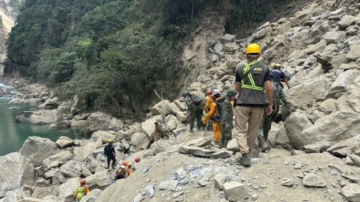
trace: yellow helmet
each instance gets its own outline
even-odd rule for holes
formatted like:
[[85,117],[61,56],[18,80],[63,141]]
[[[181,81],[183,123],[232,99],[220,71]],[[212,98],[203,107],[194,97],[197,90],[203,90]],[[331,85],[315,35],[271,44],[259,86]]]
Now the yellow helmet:
[[114,140],[110,139],[109,138],[108,143],[112,143],[113,141]]
[[279,67],[278,68],[280,69],[283,68],[283,65],[279,63],[272,63],[272,67],[275,68]]
[[259,45],[255,43],[248,45],[246,49],[246,54],[261,54],[261,49],[260,45]]

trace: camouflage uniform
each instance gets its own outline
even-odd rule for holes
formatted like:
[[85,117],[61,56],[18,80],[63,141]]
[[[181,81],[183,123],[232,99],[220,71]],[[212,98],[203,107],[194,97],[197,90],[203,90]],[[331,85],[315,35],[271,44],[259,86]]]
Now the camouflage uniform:
[[227,99],[229,98],[225,99],[222,105],[222,114],[220,122],[222,130],[221,141],[221,147],[226,148],[226,147],[228,143],[232,138],[233,119],[233,107],[229,99]]
[[[263,137],[265,141],[267,140],[269,132],[271,128],[271,125],[273,121],[276,117],[279,111],[280,105],[282,105],[283,102],[284,104],[284,105],[290,109],[292,106],[291,104],[288,100],[281,87],[279,83],[274,83],[273,81],[273,86],[276,86],[273,88],[274,92],[274,96],[275,100],[274,101],[276,104],[276,108],[269,117],[266,113],[266,108],[264,109],[265,111],[263,118],[262,123],[258,132],[258,137]],[[268,97],[266,97],[265,102],[268,103],[269,103]]]
[[196,105],[192,103],[192,99],[191,95],[187,95],[183,98],[185,98],[185,102],[190,115],[190,131],[192,131],[194,127],[195,121],[196,118],[197,124],[198,129],[201,129],[203,126],[202,122],[203,104]]

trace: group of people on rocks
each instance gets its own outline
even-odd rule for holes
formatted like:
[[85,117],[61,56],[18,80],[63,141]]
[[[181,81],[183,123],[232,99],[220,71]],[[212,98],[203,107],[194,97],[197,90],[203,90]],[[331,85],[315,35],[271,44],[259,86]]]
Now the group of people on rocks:
[[[257,60],[261,55],[261,49],[260,45],[253,43],[246,48],[246,55],[247,63],[238,65],[235,74],[235,89],[230,89],[222,96],[220,90],[208,90],[205,100],[200,94],[192,94],[188,92],[183,93],[184,100],[190,115],[190,131],[193,131],[196,119],[198,130],[208,129],[212,126],[214,137],[212,143],[215,147],[226,147],[228,143],[232,138],[232,130],[234,127],[234,138],[236,139],[242,155],[238,160],[241,164],[247,167],[251,166],[250,154],[257,138],[258,139],[260,148],[263,152],[270,149],[266,143],[272,122],[277,118],[280,105],[284,104],[290,111],[294,110],[283,91],[283,81],[290,89],[289,79],[282,70],[283,65],[276,63],[271,64],[272,69]],[[235,121],[232,118],[235,114]]]

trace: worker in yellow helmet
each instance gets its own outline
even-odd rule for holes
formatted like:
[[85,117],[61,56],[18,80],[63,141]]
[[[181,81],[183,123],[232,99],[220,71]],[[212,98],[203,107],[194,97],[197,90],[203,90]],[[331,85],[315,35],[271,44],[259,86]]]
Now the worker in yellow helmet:
[[278,63],[274,63],[272,64],[273,70],[271,70],[272,74],[272,78],[273,82],[280,84],[280,85],[283,89],[283,85],[281,83],[282,81],[285,82],[285,83],[290,90],[289,78],[290,80],[290,78],[286,76],[284,72],[281,70],[283,67],[283,65]]
[[243,166],[248,167],[251,165],[250,156],[250,151],[254,145],[261,122],[263,117],[264,109],[266,106],[264,94],[264,90],[266,85],[267,94],[269,97],[269,103],[267,109],[267,114],[270,115],[273,110],[273,92],[271,83],[270,70],[265,64],[263,64],[257,61],[261,54],[261,47],[257,44],[254,43],[249,45],[246,49],[246,53],[247,63],[238,65],[236,68],[236,73],[235,88],[238,93],[236,101],[235,116],[235,137],[239,145],[242,156],[239,161]]

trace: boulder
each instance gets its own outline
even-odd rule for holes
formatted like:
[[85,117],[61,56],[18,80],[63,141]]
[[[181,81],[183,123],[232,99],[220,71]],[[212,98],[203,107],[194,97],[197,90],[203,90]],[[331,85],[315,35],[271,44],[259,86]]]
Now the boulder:
[[184,145],[179,148],[179,153],[186,154],[191,154],[198,157],[211,157],[212,154],[216,153],[216,151],[211,149],[201,148],[203,147],[191,146],[184,146]]
[[284,125],[289,140],[293,146],[297,149],[302,149],[305,144],[304,141],[301,136],[302,131],[312,126],[312,124],[304,113],[298,111],[293,113],[285,120]]
[[329,31],[329,25],[327,21],[321,20],[317,20],[312,26],[311,33],[310,31],[307,43],[310,44],[314,44],[318,43],[321,39],[323,35]]
[[326,41],[325,40],[321,40],[321,41],[315,44],[309,45],[308,48],[305,49],[306,54],[310,55],[316,52],[323,52],[323,51],[327,45]]
[[97,198],[98,198],[102,191],[99,189],[95,189],[91,190],[90,194],[89,194],[85,196],[81,199],[81,202],[95,202]]
[[345,92],[348,86],[360,75],[360,71],[351,69],[353,70],[350,70],[342,72],[331,86],[326,95],[325,98],[335,98],[336,96],[336,94],[340,93]]
[[170,180],[168,181],[164,181],[160,183],[158,187],[160,191],[161,190],[165,190],[168,189],[170,191],[175,191],[178,184],[178,181],[176,180]]
[[341,193],[346,199],[347,201],[352,202],[359,202],[360,200],[360,186],[356,184],[352,183],[350,183],[342,188]]
[[60,168],[60,172],[62,172],[64,176],[69,178],[80,177],[86,177],[91,175],[92,174],[88,168],[87,168],[85,163],[73,160],[71,160],[67,162],[62,166]]
[[63,148],[71,146],[75,143],[74,142],[71,138],[65,136],[61,136],[56,142],[57,145],[61,148]]
[[350,51],[348,51],[347,55],[346,53],[346,58],[348,62],[355,61],[357,61],[360,57],[360,44],[352,44],[354,45],[350,45]]
[[165,117],[165,116],[169,114],[170,112],[168,108],[168,106],[172,103],[168,100],[163,100],[165,101],[161,101],[156,104],[152,107],[150,111],[153,116],[157,115],[161,115]]
[[323,149],[326,149],[335,144],[343,140],[356,136],[360,130],[360,126],[358,123],[359,114],[349,109],[338,111],[326,116],[322,117],[316,121],[314,125],[307,128],[303,130],[301,134],[301,138],[304,144],[313,144],[317,143],[323,146]]
[[349,15],[344,15],[338,23],[338,25],[340,29],[340,30],[344,30],[348,27],[353,24],[355,24],[356,20],[356,17]]
[[66,114],[70,113],[70,103],[64,102],[66,103],[61,103],[57,108],[58,114]]
[[360,66],[359,65],[353,62],[347,64],[343,64],[338,68],[344,70],[356,69]]
[[118,119],[114,117],[113,117],[110,122],[109,125],[108,130],[111,130],[117,132],[122,129],[124,125],[123,121]]
[[87,129],[88,129],[90,133],[101,130],[105,131],[108,130],[109,125],[112,118],[111,116],[102,112],[93,112],[95,113],[91,113],[87,119],[88,126]]
[[150,137],[144,133],[134,133],[131,137],[131,141],[130,143],[134,148],[136,151],[143,150],[147,149],[150,143]]
[[87,125],[88,124],[86,120],[72,120],[71,123],[71,128],[85,128]]
[[26,140],[19,151],[21,154],[28,158],[33,162],[34,166],[39,166],[43,163],[41,162],[48,157],[58,153],[60,150],[58,149],[56,144],[49,139],[47,138],[43,138],[35,136],[31,136]]
[[241,183],[233,181],[223,184],[223,190],[225,194],[225,198],[229,201],[242,201],[249,197],[249,194],[245,186]]
[[225,44],[227,43],[231,43],[235,42],[236,37],[235,35],[225,34],[224,36],[220,38],[221,43]]
[[114,182],[112,182],[112,178],[109,171],[108,173],[108,170],[105,170],[100,172],[99,172],[93,175],[89,176],[85,179],[87,183],[87,186],[91,189],[98,189],[103,190]]
[[59,186],[59,198],[62,199],[62,202],[73,202],[73,194],[75,190],[79,187],[80,183],[79,184],[80,178],[72,178],[68,180],[63,184]]
[[55,97],[48,99],[42,104],[38,106],[39,108],[48,109],[54,109],[58,108],[59,104],[60,106],[60,101],[58,97]]
[[149,138],[154,131],[155,129],[155,121],[152,121],[148,120],[142,123],[141,124],[141,128],[144,133],[145,133]]
[[223,48],[224,50],[224,51],[232,53],[240,49],[240,46],[235,43],[228,43],[226,44],[225,44]]
[[328,99],[321,103],[318,109],[319,109],[319,111],[326,113],[330,113],[334,111],[336,111],[336,100],[334,99],[330,99],[332,98]]
[[223,188],[223,184],[224,184],[226,180],[226,176],[222,174],[216,174],[214,177],[214,182],[215,188],[220,189],[218,190],[222,190]]
[[41,99],[36,98],[24,99],[19,98],[15,98],[13,99],[8,103],[11,105],[37,105],[41,103]]
[[114,140],[115,140],[116,136],[113,134],[107,131],[98,131],[94,132],[91,136],[91,138],[92,138],[96,140],[101,139],[101,140],[103,144],[107,143],[109,139]]
[[229,141],[227,145],[227,150],[231,151],[236,152],[240,151],[240,149],[236,139],[233,139]]
[[275,140],[274,141],[275,145],[286,145],[290,144],[290,141],[287,134],[286,129],[284,125],[285,124],[281,124],[280,128],[276,134],[275,136]]
[[58,167],[64,164],[73,158],[75,156],[69,151],[61,151],[61,152],[51,156],[43,160],[42,164],[42,168],[46,171],[50,170],[52,168]]
[[178,107],[181,111],[186,111],[187,109],[186,105],[184,101],[180,101],[179,99],[177,100],[174,101],[174,102]]
[[0,174],[0,198],[4,197],[7,192],[13,190],[20,188],[24,185],[33,186],[35,182],[35,177],[34,166],[32,162],[22,154],[18,152],[14,152],[4,156],[0,156],[0,164],[2,168]]
[[318,188],[322,188],[326,187],[326,182],[321,178],[314,174],[311,173],[306,175],[305,176],[302,181],[303,185],[307,187]]
[[25,192],[23,188],[19,188],[14,190],[8,191],[6,192],[3,199],[2,197],[0,200],[0,202],[17,202],[21,200],[22,198],[29,197],[30,195],[30,193]]
[[58,195],[58,187],[56,186],[53,186],[49,187],[35,187],[35,188],[31,196],[31,197],[35,198],[42,199],[48,196],[54,195]]
[[337,44],[344,40],[346,37],[346,33],[342,31],[334,31],[332,32],[328,32],[323,36],[325,41],[328,43],[326,44]]
[[88,108],[88,104],[89,100],[88,97],[84,96],[81,96],[75,95],[72,102],[71,107],[70,109],[71,113],[76,114],[85,110]]
[[296,86],[295,86],[288,90],[288,98],[290,98],[290,102],[299,107],[308,107],[308,104],[312,104],[312,102],[318,98],[323,98],[326,94],[331,84],[329,79],[325,76],[321,76],[316,79],[304,81],[300,84]]
[[84,144],[80,147],[75,147],[74,150],[74,155],[75,155],[74,159],[80,161],[86,160],[85,159],[85,158],[92,154],[93,151],[101,147],[102,145],[102,141],[99,137],[99,139],[95,141],[89,140],[87,140],[85,144]]
[[58,117],[54,111],[46,110],[38,110],[36,111],[24,111],[17,115],[16,118],[17,121],[22,122],[34,124],[39,125],[53,123],[58,121]]

